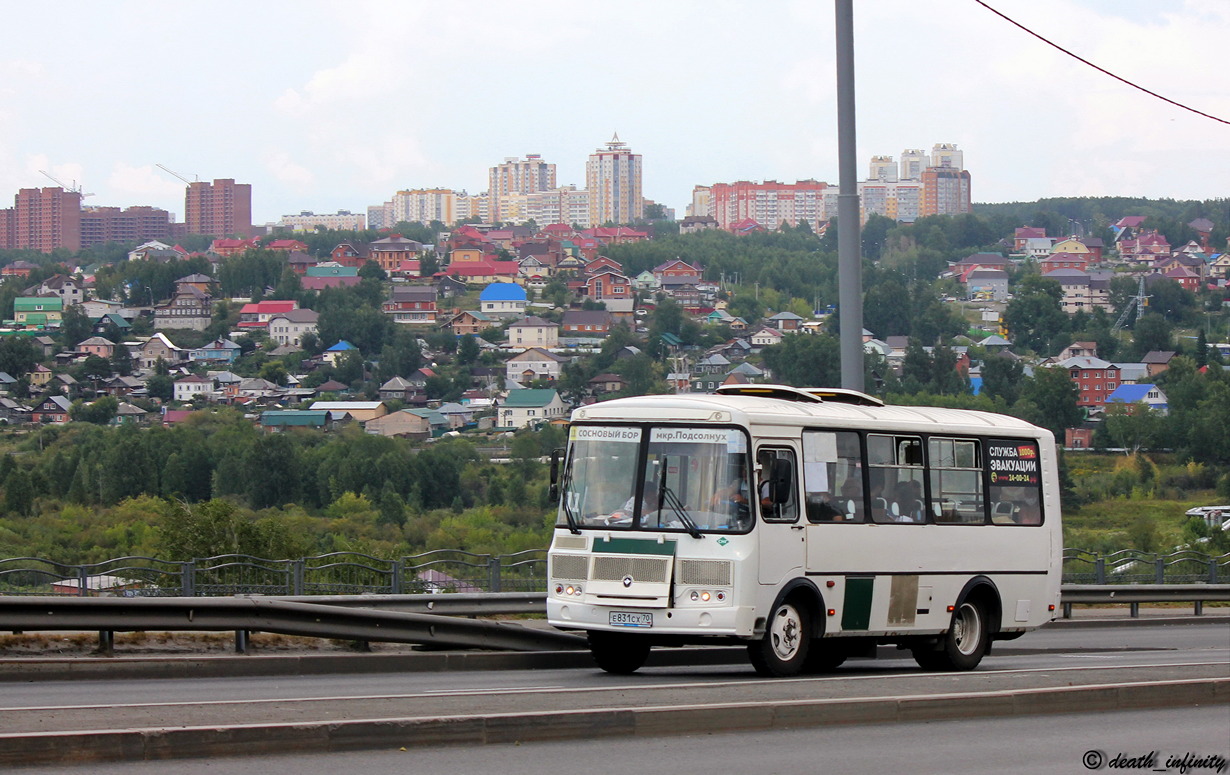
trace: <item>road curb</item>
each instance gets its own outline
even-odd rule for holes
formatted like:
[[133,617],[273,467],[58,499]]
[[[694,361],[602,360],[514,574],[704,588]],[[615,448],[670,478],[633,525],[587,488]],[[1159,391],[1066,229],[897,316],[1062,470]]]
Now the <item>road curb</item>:
[[803,728],[839,724],[891,723],[924,720],[1020,716],[1070,712],[1075,708],[1090,712],[1230,703],[1230,678],[1219,678],[929,695],[732,703],[715,705],[552,711],[521,713],[247,725],[133,729],[87,732],[0,734],[0,765],[50,765],[284,753],[320,753],[370,749],[388,749],[621,737],[654,737],[678,734]]

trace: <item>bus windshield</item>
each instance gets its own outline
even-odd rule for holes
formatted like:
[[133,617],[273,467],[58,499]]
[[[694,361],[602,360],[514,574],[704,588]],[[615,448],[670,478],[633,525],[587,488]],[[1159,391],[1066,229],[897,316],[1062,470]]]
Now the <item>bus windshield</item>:
[[615,426],[575,425],[571,428],[558,525],[590,528],[687,532],[697,535],[707,531],[744,532],[753,526],[753,503],[747,436],[735,428],[664,426]]

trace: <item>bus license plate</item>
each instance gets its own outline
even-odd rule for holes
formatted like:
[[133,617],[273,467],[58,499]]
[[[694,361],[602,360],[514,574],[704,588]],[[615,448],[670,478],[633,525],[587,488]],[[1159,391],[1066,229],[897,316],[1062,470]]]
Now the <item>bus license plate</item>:
[[652,625],[652,614],[631,612],[613,611],[609,613],[609,624],[613,626],[643,628],[650,628]]

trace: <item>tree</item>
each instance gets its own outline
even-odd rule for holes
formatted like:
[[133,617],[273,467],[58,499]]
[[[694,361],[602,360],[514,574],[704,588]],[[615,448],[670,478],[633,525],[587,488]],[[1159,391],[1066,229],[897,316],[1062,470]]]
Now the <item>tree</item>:
[[1153,446],[1156,442],[1162,429],[1162,416],[1145,405],[1132,405],[1116,402],[1106,406],[1104,422],[1106,431],[1115,446],[1136,455],[1141,449]]
[[468,365],[472,364],[477,360],[480,353],[480,348],[472,335],[467,335],[462,337],[459,341],[457,353],[457,363],[464,365]]
[[171,377],[166,374],[155,374],[146,379],[146,388],[150,397],[160,399],[164,401],[170,401],[174,395],[174,383]]
[[80,306],[70,305],[64,309],[61,318],[60,340],[65,349],[75,349],[76,345],[92,336],[93,324],[89,317]]
[[98,425],[108,425],[116,416],[118,409],[118,399],[113,396],[104,396],[89,404],[78,401],[74,402],[70,411],[72,421],[86,422]]
[[26,337],[10,335],[0,338],[0,370],[5,372],[16,378],[20,378],[33,370],[38,363],[38,359],[33,345]]
[[991,355],[983,360],[982,369],[982,385],[981,392],[993,397],[1003,398],[1006,403],[1010,405],[1015,403],[1021,395],[1024,368],[1022,362],[1013,358],[1000,355]]
[[1063,438],[1065,429],[1080,424],[1084,413],[1078,405],[1079,389],[1066,370],[1061,368],[1037,368],[1031,379],[1026,380],[1022,393],[1022,399],[1030,405],[1023,419],[1051,430],[1059,440]]
[[799,387],[837,387],[841,385],[840,362],[840,345],[837,338],[829,335],[810,335],[795,334],[786,336],[781,343],[767,348],[762,353],[765,363],[781,383]]
[[1171,326],[1163,316],[1156,314],[1150,313],[1145,315],[1137,321],[1133,331],[1133,347],[1138,358],[1152,351],[1169,351],[1173,349],[1172,334]]
[[1061,306],[1062,290],[1055,279],[1026,276],[1020,283],[1014,298],[1008,303],[1003,314],[1003,320],[1015,345],[1041,353],[1049,353],[1052,341],[1069,329],[1069,321]]

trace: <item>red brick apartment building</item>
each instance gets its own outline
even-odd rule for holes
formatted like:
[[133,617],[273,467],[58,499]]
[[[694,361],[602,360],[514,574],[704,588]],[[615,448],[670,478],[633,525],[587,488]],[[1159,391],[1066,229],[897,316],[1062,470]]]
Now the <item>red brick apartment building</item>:
[[58,248],[76,251],[81,249],[81,196],[79,192],[67,191],[60,187],[22,189],[15,195],[15,204],[12,209],[0,210],[0,249],[30,249],[48,253]]
[[200,181],[190,183],[186,189],[185,202],[185,222],[188,233],[220,237],[235,235],[246,237],[252,235],[251,184],[238,184],[232,179],[216,179],[211,183]]
[[136,242],[171,239],[171,220],[168,211],[152,206],[132,206],[122,210],[118,207],[88,207],[81,211],[81,248],[114,241]]

